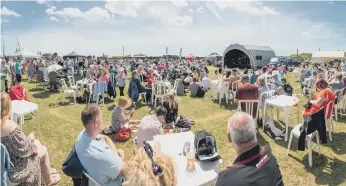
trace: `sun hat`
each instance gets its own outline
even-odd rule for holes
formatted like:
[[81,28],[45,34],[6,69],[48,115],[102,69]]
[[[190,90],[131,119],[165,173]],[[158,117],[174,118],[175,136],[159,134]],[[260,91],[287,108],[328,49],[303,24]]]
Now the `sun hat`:
[[132,104],[132,100],[123,96],[122,96],[120,97],[119,97],[118,101],[117,106],[124,109],[129,108]]

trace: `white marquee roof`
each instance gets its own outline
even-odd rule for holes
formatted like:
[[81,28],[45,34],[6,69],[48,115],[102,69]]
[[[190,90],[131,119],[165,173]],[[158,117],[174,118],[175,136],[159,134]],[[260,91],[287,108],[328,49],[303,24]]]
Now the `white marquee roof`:
[[315,51],[317,52],[313,52],[312,57],[313,58],[341,58],[345,57],[344,51]]

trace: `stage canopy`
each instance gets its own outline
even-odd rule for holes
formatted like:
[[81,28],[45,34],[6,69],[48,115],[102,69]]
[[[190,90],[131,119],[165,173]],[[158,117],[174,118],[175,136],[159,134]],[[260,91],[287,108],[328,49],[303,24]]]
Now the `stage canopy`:
[[87,57],[84,55],[78,54],[78,53],[74,51],[68,54],[63,56],[63,58],[68,58],[66,57],[70,58],[83,57]]
[[223,66],[227,66],[229,68],[252,68],[259,67],[265,65],[267,65],[272,57],[276,57],[275,53],[271,48],[267,46],[245,45],[238,44],[236,43],[237,44],[232,44],[226,48],[226,49],[223,54]]

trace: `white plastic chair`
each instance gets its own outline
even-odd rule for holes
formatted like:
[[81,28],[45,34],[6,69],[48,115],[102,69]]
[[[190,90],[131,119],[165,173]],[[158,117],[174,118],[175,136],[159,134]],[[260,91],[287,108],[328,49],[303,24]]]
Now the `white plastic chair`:
[[317,80],[308,78],[306,80],[305,78],[305,82],[307,86],[308,87],[304,87],[303,90],[303,94],[304,96],[305,92],[308,92],[309,96],[310,100],[311,99],[312,91],[315,86],[315,81]]
[[[305,140],[307,141],[308,151],[308,158],[309,166],[312,167],[312,140],[315,135],[316,137],[317,144],[318,148],[318,152],[320,156],[320,141],[318,131],[316,131],[306,136]],[[294,136],[299,139],[300,135],[300,127],[304,124],[297,124],[292,130],[290,134],[289,142],[288,144],[287,155],[289,154],[290,150],[290,148],[293,136]]]
[[[276,91],[274,90],[268,90],[270,91],[262,92],[259,96],[259,107],[263,108],[262,109],[262,114],[264,113],[264,109],[265,99],[266,99],[270,98],[274,96]],[[273,120],[273,110],[271,106],[271,116]],[[261,116],[264,117],[266,116]],[[264,128],[264,125],[263,126]]]
[[236,95],[237,90],[240,82],[240,80],[238,80],[233,82],[232,81],[231,87],[231,91],[233,98],[233,103],[235,103]]
[[[252,116],[256,124],[256,129],[257,127],[258,110],[259,109],[260,101],[261,100],[238,100],[238,111],[241,111],[246,113]],[[242,105],[244,105],[243,108],[245,105],[245,110],[246,111],[242,110]],[[257,107],[256,105],[257,103]]]
[[216,80],[212,80],[211,83],[211,95],[212,99],[216,99],[218,98],[219,88],[219,82],[221,81]]
[[219,98],[219,104],[221,104],[222,97],[223,98],[227,99],[226,100],[226,104],[228,104],[229,94],[229,83],[222,81],[220,81],[218,86],[220,87]]
[[65,80],[61,80],[62,85],[63,89],[63,97],[62,101],[64,102],[65,98],[65,96],[70,94],[71,95],[73,96],[74,100],[74,104],[76,104],[77,91],[72,89],[68,89],[68,88],[66,84]]
[[96,183],[96,180],[93,179],[90,175],[85,172],[82,173],[88,178],[88,186],[101,186],[101,183],[100,185],[97,181]]
[[70,87],[71,88],[77,91],[78,90],[78,86],[76,85],[75,80],[73,76],[67,76],[68,78],[69,83]]
[[341,88],[343,89],[336,90],[334,93],[338,96],[337,99],[338,99],[337,104],[334,105],[334,112],[335,120],[338,121],[338,109],[341,109],[342,111],[341,115],[344,111],[345,113],[345,99],[343,93],[345,88]]
[[99,104],[99,98],[101,95],[102,100],[101,100],[104,105],[105,90],[106,92],[108,88],[107,85],[108,84],[104,81],[99,81],[101,82],[97,82],[94,87],[93,94],[94,98],[93,96],[94,102],[96,98],[96,104]]
[[158,99],[161,99],[162,106],[163,104],[163,102],[168,92],[167,93],[167,88],[169,88],[165,85],[167,84],[163,82],[157,82],[154,87],[155,89],[155,101],[154,106],[156,109],[156,104]]
[[206,90],[210,88],[210,82],[208,77],[203,77],[202,80],[202,86],[204,90]]

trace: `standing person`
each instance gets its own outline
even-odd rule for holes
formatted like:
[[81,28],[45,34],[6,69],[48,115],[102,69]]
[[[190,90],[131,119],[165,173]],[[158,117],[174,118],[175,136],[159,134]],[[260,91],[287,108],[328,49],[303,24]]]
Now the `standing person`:
[[21,82],[22,78],[22,66],[20,61],[18,57],[15,63],[15,67],[16,81]]
[[228,129],[227,136],[235,150],[237,158],[235,159],[234,163],[225,170],[219,173],[219,175],[216,186],[227,186],[231,185],[242,186],[248,186],[252,185],[261,186],[284,186],[283,182],[281,172],[275,156],[271,152],[269,145],[262,147],[259,145],[256,135],[256,126],[251,116],[242,112],[237,112],[230,117],[228,121]]
[[5,92],[8,92],[9,88],[8,87],[8,77],[11,73],[9,66],[6,64],[6,60],[2,59],[1,64],[1,70],[0,68],[1,74],[2,72],[5,76],[4,81],[5,88]]
[[28,69],[28,77],[29,81],[32,81],[33,80],[35,76],[36,62],[33,60],[29,62]]
[[120,66],[118,74],[116,76],[116,80],[118,83],[119,88],[120,92],[120,96],[124,96],[124,90],[126,82],[126,74],[124,73],[124,69],[125,68],[121,67]]

